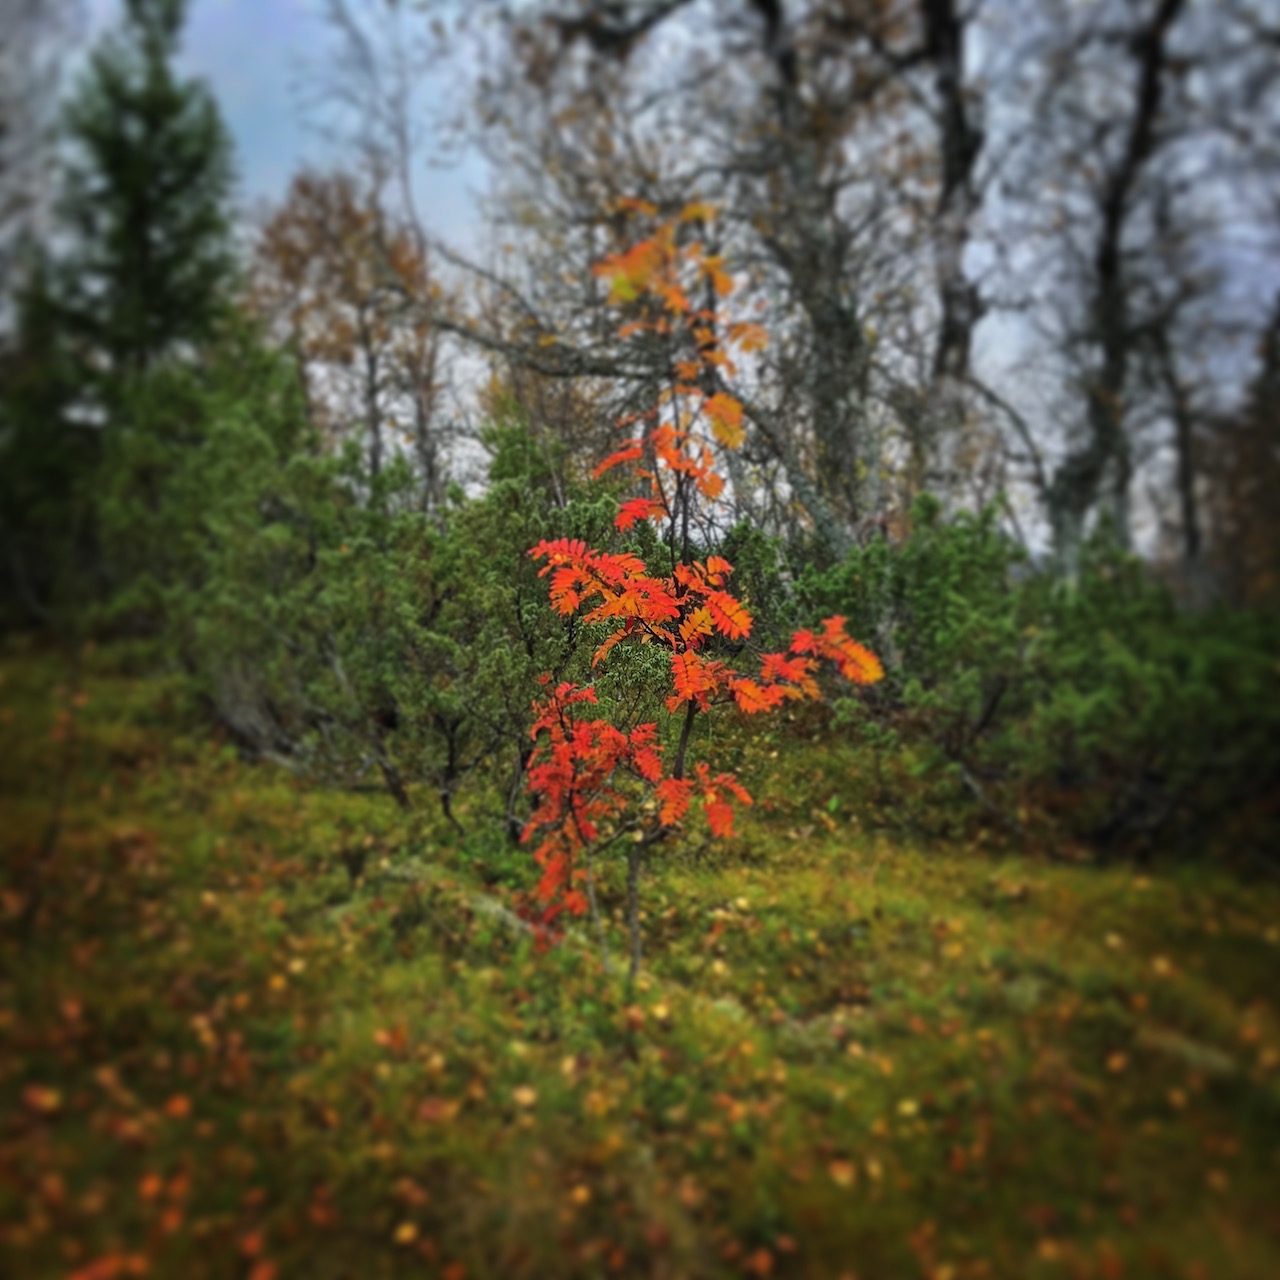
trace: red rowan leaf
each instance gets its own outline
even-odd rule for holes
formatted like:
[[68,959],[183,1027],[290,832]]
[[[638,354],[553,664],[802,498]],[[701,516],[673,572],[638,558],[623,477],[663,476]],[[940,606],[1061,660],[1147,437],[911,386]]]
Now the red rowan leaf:
[[650,747],[644,747],[634,753],[632,759],[637,772],[648,782],[657,783],[662,775],[662,764],[660,756],[656,748]]
[[580,539],[562,538],[550,541],[544,539],[528,552],[530,557],[536,559],[549,558],[552,564],[541,572],[545,574],[553,565],[570,561],[579,561],[588,556],[589,550],[586,543]]
[[592,477],[597,479],[611,469],[622,464],[643,458],[645,452],[639,441],[635,441],[628,444],[607,457],[592,470]]
[[661,805],[660,820],[664,825],[673,825],[681,820],[689,809],[694,788],[691,780],[668,778],[658,784],[655,793]]
[[807,677],[812,668],[812,661],[802,657],[788,658],[785,654],[774,653],[764,655],[762,659],[762,677],[770,682],[782,680],[798,684]]
[[762,656],[761,677],[765,682],[780,686],[786,698],[816,698],[820,696],[820,690],[812,674],[815,664],[813,659],[799,656],[790,658],[783,654],[774,653]]
[[794,633],[791,646],[791,652],[799,654],[817,653],[817,640],[810,631],[801,629]]
[[556,611],[567,616],[575,612],[581,603],[581,597],[576,589],[583,575],[574,567],[565,566],[554,570],[550,587],[550,601]]
[[624,532],[639,521],[654,518],[660,518],[666,514],[663,505],[655,499],[642,497],[627,500],[620,504],[620,509],[614,521],[615,527]]
[[735,815],[732,806],[722,801],[708,801],[704,806],[704,810],[712,835],[717,838],[732,836]]
[[645,564],[639,556],[629,553],[622,553],[607,555],[592,552],[592,566],[604,580],[616,584],[623,583],[630,579],[645,578],[647,573]]

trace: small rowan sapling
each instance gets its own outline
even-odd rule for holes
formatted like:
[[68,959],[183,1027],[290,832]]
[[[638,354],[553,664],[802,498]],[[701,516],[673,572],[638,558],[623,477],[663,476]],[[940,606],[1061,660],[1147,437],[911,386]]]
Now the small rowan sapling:
[[[744,441],[743,407],[722,385],[735,372],[733,350],[758,351],[765,338],[757,325],[722,324],[717,302],[734,291],[722,261],[680,234],[682,225],[707,218],[705,206],[693,206],[632,249],[601,262],[596,271],[611,283],[611,299],[639,310],[621,329],[624,337],[648,331],[666,337],[671,353],[670,379],[648,419],[648,431],[629,439],[594,470],[596,475],[628,465],[647,491],[621,503],[614,525],[625,532],[640,520],[654,520],[662,531],[671,572],[658,574],[633,552],[606,553],[575,539],[544,540],[530,550],[549,580],[550,601],[559,613],[613,628],[593,656],[594,666],[621,644],[654,644],[669,653],[670,687],[665,709],[680,720],[676,746],[667,763],[656,722],[624,732],[603,719],[585,717],[582,710],[596,703],[595,690],[562,683],[534,703],[533,750],[526,787],[536,802],[524,832],[542,872],[537,891],[544,920],[590,911],[604,943],[593,866],[594,856],[617,841],[626,844],[630,979],[640,963],[638,878],[645,851],[677,829],[697,802],[714,837],[732,835],[735,803],[751,805],[751,798],[735,777],[698,761],[690,771],[688,752],[696,718],[719,705],[733,704],[748,715],[773,710],[788,701],[820,697],[816,674],[820,660],[832,660],[846,679],[865,685],[882,678],[877,657],[846,634],[844,617],[828,617],[818,631],[797,631],[787,652],[761,655],[758,673],[747,674],[706,653],[714,638],[746,642],[754,622],[748,608],[727,588],[733,565],[718,555],[695,559],[691,533],[700,506],[719,500],[725,481],[714,469],[715,448],[735,449]],[[702,284],[707,305],[695,310],[689,294]],[[653,208],[633,201],[631,208],[652,218]]]

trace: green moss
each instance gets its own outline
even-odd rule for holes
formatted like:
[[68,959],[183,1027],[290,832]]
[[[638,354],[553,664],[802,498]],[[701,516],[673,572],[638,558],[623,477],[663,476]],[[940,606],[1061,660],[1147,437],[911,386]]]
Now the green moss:
[[[853,798],[846,750],[786,740],[735,842],[665,848],[644,884],[646,969],[635,993],[601,965],[589,930],[542,950],[510,914],[522,868],[477,802],[465,842],[427,811],[402,816],[385,797],[311,789],[205,741],[165,685],[122,675],[108,653],[88,659],[72,780],[52,858],[39,860],[63,744],[50,736],[70,691],[58,662],[36,652],[11,652],[0,667],[0,793],[7,924],[38,885],[42,904],[28,941],[7,927],[0,942],[0,1095],[8,1125],[0,1153],[0,1265],[13,1276],[66,1275],[112,1254],[147,1256],[153,1275],[223,1276],[268,1258],[284,1276],[433,1275],[456,1263],[471,1276],[738,1275],[767,1255],[774,1275],[1015,1277],[1280,1274],[1273,1191],[1280,1168],[1280,1027],[1269,978],[1280,950],[1280,892],[1200,866],[1159,875],[995,856],[978,846],[881,838]],[[605,867],[600,891],[609,921],[623,903],[619,869]]]

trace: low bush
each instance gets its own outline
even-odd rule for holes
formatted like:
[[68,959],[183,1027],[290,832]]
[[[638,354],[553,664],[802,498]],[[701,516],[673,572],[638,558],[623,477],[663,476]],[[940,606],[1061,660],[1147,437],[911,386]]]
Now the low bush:
[[1280,644],[1280,616],[1259,611],[1182,612],[1140,561],[1099,537],[1090,545],[1073,583],[1037,569],[999,528],[993,511],[943,522],[937,504],[925,498],[914,509],[914,533],[901,543],[877,539],[826,571],[798,574],[795,593],[805,608],[843,612],[885,659],[887,678],[875,696],[837,704],[837,722],[865,744],[881,810],[941,834],[982,819],[1062,846],[1084,841],[1098,850],[1146,853],[1158,833],[1163,846],[1197,851],[1213,832],[1245,850],[1256,850],[1277,816],[1275,778],[1280,777],[1280,677],[1274,658]]

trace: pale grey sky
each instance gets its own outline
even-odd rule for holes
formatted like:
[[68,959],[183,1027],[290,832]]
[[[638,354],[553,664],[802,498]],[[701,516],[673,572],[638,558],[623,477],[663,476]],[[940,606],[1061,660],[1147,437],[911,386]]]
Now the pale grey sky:
[[[292,174],[304,163],[323,165],[333,159],[313,121],[306,120],[307,77],[323,64],[334,38],[324,16],[325,0],[190,0],[188,23],[184,35],[180,66],[184,73],[201,77],[210,85],[235,142],[241,201],[246,209],[282,198]],[[479,221],[477,193],[486,185],[486,171],[478,156],[469,156],[449,167],[423,165],[417,179],[419,203],[431,231],[459,247],[475,248]],[[85,0],[87,48],[120,20],[122,0]],[[430,120],[421,121],[429,132]]]

